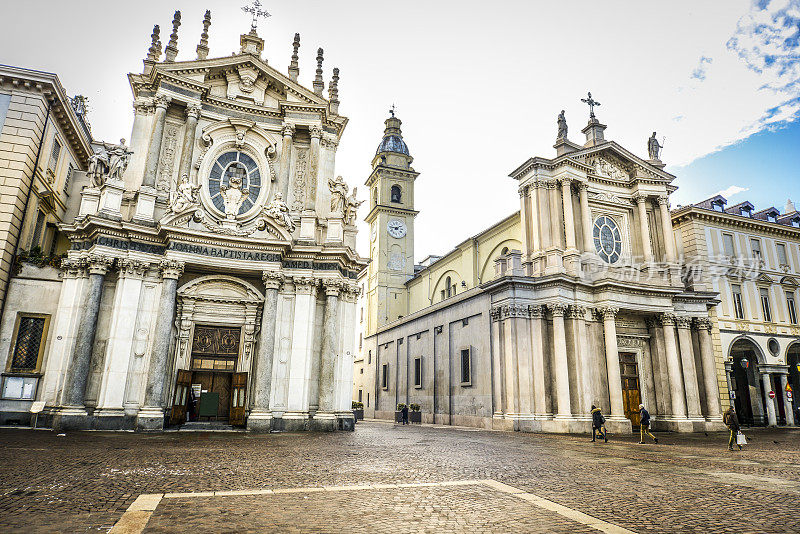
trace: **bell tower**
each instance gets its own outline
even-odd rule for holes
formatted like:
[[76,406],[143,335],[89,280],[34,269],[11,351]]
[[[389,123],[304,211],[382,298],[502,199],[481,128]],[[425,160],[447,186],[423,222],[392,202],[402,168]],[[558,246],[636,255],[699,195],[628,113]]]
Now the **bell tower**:
[[368,315],[365,333],[370,336],[380,327],[406,315],[408,311],[408,293],[405,283],[414,275],[414,219],[418,212],[414,210],[414,182],[418,175],[411,166],[413,160],[402,137],[401,122],[391,109],[389,118],[385,122],[385,131],[372,162],[372,171],[365,183],[369,192],[369,211],[365,218],[370,227],[370,262],[367,275],[366,294]]

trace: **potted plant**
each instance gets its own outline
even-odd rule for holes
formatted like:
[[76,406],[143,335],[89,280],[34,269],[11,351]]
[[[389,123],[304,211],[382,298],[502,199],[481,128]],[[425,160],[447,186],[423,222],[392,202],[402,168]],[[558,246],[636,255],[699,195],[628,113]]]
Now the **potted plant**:
[[418,404],[412,403],[408,405],[410,409],[409,418],[409,423],[421,423],[421,418],[420,405]]
[[364,419],[364,412],[363,408],[364,406],[362,402],[354,401],[352,403],[352,410],[354,417],[356,421]]
[[397,406],[395,414],[395,422],[398,423],[402,423],[402,410],[407,406],[403,403],[399,403]]

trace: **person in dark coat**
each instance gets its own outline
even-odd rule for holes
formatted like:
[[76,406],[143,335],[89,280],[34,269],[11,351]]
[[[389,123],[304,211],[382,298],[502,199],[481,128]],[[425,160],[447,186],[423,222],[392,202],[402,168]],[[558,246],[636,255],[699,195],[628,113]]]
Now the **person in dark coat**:
[[[733,406],[730,406],[723,415],[723,423],[730,429],[730,436],[728,445],[730,451],[734,451],[733,446],[736,441],[736,437],[740,429],[740,426],[737,415]],[[738,449],[742,451],[742,446],[737,443]]]
[[406,426],[409,422],[408,416],[408,412],[409,410],[407,405],[404,405],[401,411],[402,415],[402,424]]
[[592,424],[592,442],[596,441],[596,432],[603,438],[606,443],[608,442],[607,435],[604,425],[605,419],[601,412],[600,408],[598,408],[594,405],[591,406]]
[[653,439],[654,443],[658,444],[658,439],[649,431],[650,423],[650,414],[645,408],[643,404],[639,404],[640,416],[640,440],[639,444],[643,444],[645,435],[647,435]]

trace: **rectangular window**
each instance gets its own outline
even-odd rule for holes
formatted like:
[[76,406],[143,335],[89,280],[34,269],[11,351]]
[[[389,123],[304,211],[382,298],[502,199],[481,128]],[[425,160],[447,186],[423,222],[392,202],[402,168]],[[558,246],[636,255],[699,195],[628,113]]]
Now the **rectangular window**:
[[471,349],[467,348],[461,350],[461,386],[467,386],[471,385]]
[[59,158],[61,149],[61,145],[55,137],[53,141],[50,158],[48,165],[48,170],[55,174],[58,163]]
[[12,373],[33,373],[38,371],[39,362],[46,336],[50,316],[34,315],[24,315],[20,314],[17,319],[15,340],[10,363],[8,370]]
[[359,351],[362,348],[363,344],[363,337],[362,333],[359,333]]
[[69,196],[69,189],[72,177],[74,171],[74,167],[71,162],[68,167],[68,170],[64,181],[63,192],[66,196]]
[[751,245],[751,249],[752,257],[759,260],[762,259],[761,244],[759,239],[752,238],[750,241]]
[[363,402],[362,397],[363,392],[364,391],[360,390],[358,392],[358,402]]
[[779,266],[788,266],[787,255],[786,245],[782,243],[776,244],[778,260]]
[[788,311],[788,316],[791,324],[796,325],[797,323],[797,315],[794,296],[793,293],[788,293],[787,291],[786,295],[786,299]]
[[741,285],[732,284],[731,287],[733,298],[733,303],[735,314],[736,319],[744,319],[743,307],[743,303],[741,289]]
[[364,309],[365,308],[361,307],[360,312],[360,322],[363,323],[364,315]]
[[445,290],[441,290],[441,300],[445,300],[446,296],[446,294]]
[[41,247],[41,242],[42,232],[44,225],[45,219],[45,215],[42,211],[38,211],[36,222],[34,228],[33,235],[31,241],[31,248],[37,247]]
[[414,385],[417,389],[422,387],[422,359],[418,357],[414,361]]
[[735,257],[734,239],[732,234],[723,234],[723,252],[725,256],[730,257]]
[[389,364],[383,364],[382,367],[382,389],[387,390],[389,387]]
[[765,288],[760,288],[760,297],[762,308],[764,322],[772,322],[770,303],[769,294],[769,290]]
[[372,350],[368,351],[368,362],[366,363],[371,364],[371,351]]
[[367,396],[367,400],[366,405],[369,406],[370,402],[370,395],[368,391]]

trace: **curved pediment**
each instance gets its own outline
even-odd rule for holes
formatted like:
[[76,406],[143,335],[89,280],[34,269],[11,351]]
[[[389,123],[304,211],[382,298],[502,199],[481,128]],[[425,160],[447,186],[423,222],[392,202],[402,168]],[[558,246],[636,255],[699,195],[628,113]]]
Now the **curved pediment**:
[[258,303],[263,302],[264,298],[260,291],[251,284],[240,279],[224,275],[211,275],[201,277],[191,281],[179,288],[178,293],[182,298],[188,299],[224,302],[241,302]]

